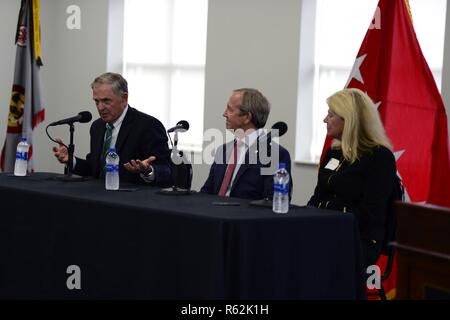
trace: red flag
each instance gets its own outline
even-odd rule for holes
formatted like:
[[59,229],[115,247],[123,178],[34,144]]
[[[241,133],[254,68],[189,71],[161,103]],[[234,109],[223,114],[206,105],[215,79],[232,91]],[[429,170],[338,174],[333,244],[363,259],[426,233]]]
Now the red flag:
[[5,141],[0,158],[0,171],[11,172],[14,170],[14,166],[16,153],[16,147],[21,137],[26,137],[30,147],[28,157],[28,171],[33,171],[32,152],[32,135],[34,127],[44,120],[45,112],[41,99],[41,91],[39,75],[41,65],[40,34],[39,7],[39,0],[22,0],[20,9],[17,29],[16,34],[16,55],[14,79],[12,89],[9,109],[7,133]]
[[[403,0],[380,0],[376,12],[359,51],[346,87],[360,89],[368,94],[376,104],[388,136],[392,142],[397,163],[397,169],[405,187],[407,201],[428,203],[450,207],[450,161],[446,114],[443,102],[429,67],[423,55],[414,30],[407,1]],[[396,269],[395,263],[390,279],[383,282],[389,297],[395,294]],[[321,157],[331,144],[331,138],[327,137]],[[385,256],[381,257],[378,263],[383,270]]]

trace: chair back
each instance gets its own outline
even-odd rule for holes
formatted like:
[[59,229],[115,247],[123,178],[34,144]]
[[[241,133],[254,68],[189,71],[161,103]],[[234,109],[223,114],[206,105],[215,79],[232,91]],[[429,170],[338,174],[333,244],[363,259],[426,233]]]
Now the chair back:
[[389,201],[387,212],[386,223],[386,231],[385,236],[383,241],[381,254],[385,255],[389,255],[392,248],[390,245],[391,242],[395,240],[396,229],[397,221],[397,217],[395,209],[395,201],[404,201],[405,199],[404,188],[401,179],[396,175],[395,177],[394,186],[390,196]]
[[386,268],[384,272],[381,276],[381,287],[376,292],[372,292],[368,293],[368,296],[379,296],[382,301],[387,299],[383,283],[389,276],[391,272],[395,256],[395,248],[391,244],[395,239],[396,235],[397,221],[397,217],[395,205],[395,202],[400,201],[404,201],[405,197],[404,188],[401,180],[396,174],[393,190],[392,190],[387,211],[386,224],[386,231],[384,241],[383,239],[381,254],[387,256]]

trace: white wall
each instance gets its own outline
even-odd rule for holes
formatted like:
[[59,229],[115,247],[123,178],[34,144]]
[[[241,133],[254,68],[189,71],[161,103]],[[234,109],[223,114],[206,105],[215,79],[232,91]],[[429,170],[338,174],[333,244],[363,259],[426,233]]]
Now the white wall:
[[[289,127],[288,133],[281,139],[281,143],[294,155],[296,123],[298,53],[299,49],[300,0],[209,0],[206,70],[204,128],[224,128],[222,113],[232,89],[245,86],[259,88],[272,102],[272,111],[268,122],[269,126],[279,120],[285,121]],[[116,27],[115,19],[108,20],[109,4],[108,0],[41,0],[42,45],[44,64],[42,71],[43,92],[46,103],[46,121],[37,128],[35,138],[35,162],[37,171],[52,171],[61,172],[62,168],[53,157],[50,151],[52,144],[45,135],[44,126],[53,121],[73,115],[82,110],[88,110],[97,115],[91,97],[90,83],[96,75],[106,71],[108,63],[113,71],[120,71],[119,52],[107,55],[108,48],[116,48],[121,36],[120,29],[107,37],[108,23]],[[0,144],[4,141],[15,55],[14,37],[20,0],[0,0]],[[292,170],[294,182],[294,204],[303,204],[309,199],[316,182],[316,167],[295,164]],[[446,54],[444,58],[443,94],[448,111],[450,104],[450,31],[446,36]],[[75,137],[76,153],[83,156],[88,152],[89,145],[88,124],[77,124]],[[81,30],[67,30],[66,25],[68,5],[78,5],[81,9]],[[194,166],[193,189],[199,189],[207,177],[209,165]],[[52,134],[68,138],[68,126],[51,128]],[[447,30],[450,30],[450,9],[447,13]],[[122,0],[109,0],[114,4],[120,6]]]

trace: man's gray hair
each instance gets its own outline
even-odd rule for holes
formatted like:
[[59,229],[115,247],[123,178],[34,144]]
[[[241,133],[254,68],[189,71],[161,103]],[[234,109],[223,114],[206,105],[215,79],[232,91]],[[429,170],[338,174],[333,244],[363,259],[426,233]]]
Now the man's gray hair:
[[264,127],[268,118],[270,111],[270,104],[266,97],[259,91],[255,89],[249,88],[242,88],[240,89],[233,90],[233,92],[238,93],[242,93],[241,105],[239,107],[242,115],[246,113],[250,112],[252,116],[252,122],[257,129]]
[[128,93],[128,87],[127,82],[121,75],[117,73],[107,72],[95,78],[91,85],[92,90],[96,85],[105,84],[110,84],[114,93],[121,96],[127,93]]

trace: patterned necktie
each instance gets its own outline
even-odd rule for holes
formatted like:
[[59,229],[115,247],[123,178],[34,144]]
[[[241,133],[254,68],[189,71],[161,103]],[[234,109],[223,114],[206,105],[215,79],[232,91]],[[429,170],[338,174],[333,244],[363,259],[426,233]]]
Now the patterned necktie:
[[106,132],[105,139],[103,144],[102,155],[102,160],[101,162],[103,175],[105,172],[105,164],[106,156],[111,145],[112,136],[112,132],[114,128],[114,125],[112,124],[107,123],[106,126]]
[[234,143],[233,152],[233,161],[229,162],[222,182],[218,195],[221,196],[225,196],[230,185],[231,180],[237,163],[237,150],[238,152],[237,146],[237,142],[235,139]]

